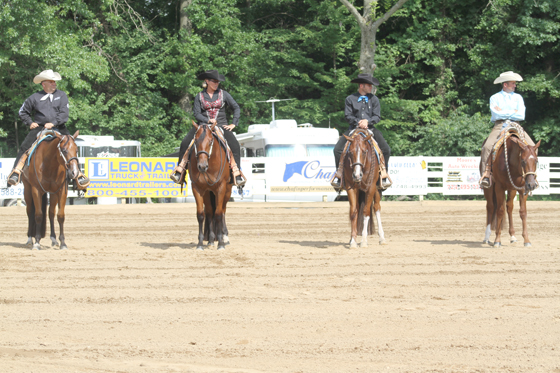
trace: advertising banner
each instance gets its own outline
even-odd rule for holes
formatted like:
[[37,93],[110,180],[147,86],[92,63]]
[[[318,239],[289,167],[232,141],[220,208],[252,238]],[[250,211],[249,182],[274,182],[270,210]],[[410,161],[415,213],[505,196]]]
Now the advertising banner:
[[174,183],[168,178],[176,164],[176,160],[169,158],[85,158],[85,172],[92,182],[87,189],[86,197],[119,197],[123,198],[134,197],[168,198],[173,197],[185,197],[187,193],[186,187],[181,194],[181,186]]
[[480,157],[446,157],[443,166],[444,175],[443,182],[443,195],[482,195],[483,192],[478,183],[480,179],[480,173],[479,169]]
[[383,190],[383,195],[427,195],[427,170],[426,163],[422,157],[391,157],[389,160],[388,173],[393,183],[391,187],[384,191]]
[[309,158],[305,160],[295,157],[287,158],[268,158],[266,161],[266,184],[271,194],[276,193],[336,193],[329,183],[335,172],[334,157],[329,157]]
[[15,158],[0,158],[0,199],[15,199],[24,197],[23,189],[23,184],[21,183],[14,187],[7,188],[7,179],[12,169]]

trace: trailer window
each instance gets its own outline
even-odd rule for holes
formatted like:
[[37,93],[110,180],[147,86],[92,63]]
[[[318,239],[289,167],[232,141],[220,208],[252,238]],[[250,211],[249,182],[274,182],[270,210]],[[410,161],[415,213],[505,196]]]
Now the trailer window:
[[322,145],[324,144],[316,145],[312,145],[308,144],[307,147],[307,156],[312,157],[328,157],[333,156],[334,145]]
[[267,145],[266,148],[266,156],[269,157],[292,157],[297,155],[296,152],[296,147],[293,145]]
[[256,150],[256,157],[264,157],[264,150],[261,148],[260,148]]

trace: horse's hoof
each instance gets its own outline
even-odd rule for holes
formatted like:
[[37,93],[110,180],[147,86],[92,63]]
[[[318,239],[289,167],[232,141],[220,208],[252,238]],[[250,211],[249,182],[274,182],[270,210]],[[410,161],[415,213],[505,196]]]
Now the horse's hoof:
[[367,242],[361,242],[360,245],[361,248],[367,248],[368,246]]
[[517,241],[516,237],[512,236],[510,238],[510,243],[516,243]]
[[529,242],[527,242],[523,244],[525,245],[523,246],[527,247],[531,247],[533,245]]
[[501,242],[494,242],[493,248],[494,247],[501,247],[501,245],[502,247]]
[[60,250],[67,250],[68,248],[65,244],[61,246],[60,245]]
[[196,249],[197,250],[203,251],[204,249],[204,247],[202,246],[197,246]]
[[221,245],[223,246],[218,246],[217,250],[220,251],[225,250],[225,246]]
[[41,249],[41,245],[37,243],[33,244],[31,251],[32,250],[39,250]]
[[230,244],[229,237],[225,235],[223,237],[224,244],[226,245]]
[[487,244],[491,245],[490,241],[488,240],[483,240],[483,244]]
[[349,248],[352,249],[356,249],[358,248],[358,244],[355,242],[351,242]]
[[379,240],[379,244],[382,245],[387,245],[387,243],[385,239],[381,240]]
[[59,244],[56,239],[51,239],[52,243],[51,247],[52,246],[58,246]]
[[25,245],[28,246],[32,246],[33,244],[33,240],[30,238],[29,238]]

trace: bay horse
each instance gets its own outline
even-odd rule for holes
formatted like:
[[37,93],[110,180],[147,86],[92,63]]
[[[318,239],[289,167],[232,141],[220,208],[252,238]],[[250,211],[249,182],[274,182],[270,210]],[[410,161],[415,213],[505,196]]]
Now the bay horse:
[[199,227],[197,250],[203,250],[203,240],[208,241],[208,246],[213,246],[215,239],[219,240],[217,250],[225,250],[225,245],[229,243],[228,232],[225,220],[227,204],[231,196],[232,186],[230,182],[230,169],[226,151],[214,130],[217,124],[197,124],[193,122],[193,125],[196,129],[193,146],[189,155],[189,176],[191,180],[193,193],[197,207],[197,216]]
[[373,141],[373,134],[366,130],[362,129],[356,129],[348,136],[344,135],[348,142],[346,151],[343,155],[344,168],[343,175],[341,182],[341,187],[347,191],[350,208],[351,234],[350,248],[357,248],[357,235],[360,230],[362,235],[360,247],[367,247],[367,236],[375,232],[372,216],[374,212],[378,223],[379,243],[384,245],[385,241],[384,233],[381,221],[380,208],[381,194],[377,187],[379,179],[379,159],[374,150],[370,141]]
[[[501,247],[501,231],[506,207],[509,223],[510,242],[515,244],[516,240],[512,214],[515,196],[519,190],[519,201],[520,209],[519,213],[522,221],[522,235],[524,239],[524,246],[531,247],[527,227],[527,199],[530,192],[538,187],[537,175],[538,153],[539,142],[534,146],[527,145],[518,137],[511,135],[503,141],[503,145],[498,150],[492,168],[492,176],[493,182],[489,188],[484,189],[484,195],[487,202],[486,207],[487,213],[485,237],[483,243],[490,244],[490,236],[492,228],[496,230],[496,235],[493,247]],[[507,190],[507,202],[505,195]]]
[[[77,178],[79,171],[79,165],[77,155],[78,150],[75,140],[79,134],[78,130],[73,136],[63,135],[53,130],[46,130],[40,133],[46,137],[33,148],[22,174],[22,181],[24,185],[24,197],[26,204],[28,220],[28,238],[27,245],[32,245],[32,251],[41,249],[40,240],[46,236],[46,222],[47,192],[50,196],[49,217],[51,232],[50,236],[53,247],[58,245],[54,227],[54,217],[58,204],[58,211],[57,218],[60,230],[59,235],[61,250],[67,249],[64,232],[65,207],[68,191],[68,180]],[[35,243],[33,243],[33,237],[35,237]]]

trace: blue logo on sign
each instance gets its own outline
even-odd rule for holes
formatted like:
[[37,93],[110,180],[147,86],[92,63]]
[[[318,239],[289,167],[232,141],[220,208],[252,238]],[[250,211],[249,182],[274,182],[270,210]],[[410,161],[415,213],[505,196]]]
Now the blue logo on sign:
[[[320,165],[320,161],[316,160],[314,161],[302,161],[286,164],[285,173],[284,171],[283,181],[286,182],[295,174],[299,174],[308,179],[319,179],[330,180],[335,173],[331,171],[328,171]],[[327,167],[330,168],[335,168],[333,167]]]
[[88,168],[89,178],[93,180],[108,179],[109,177],[109,160],[88,160]]

